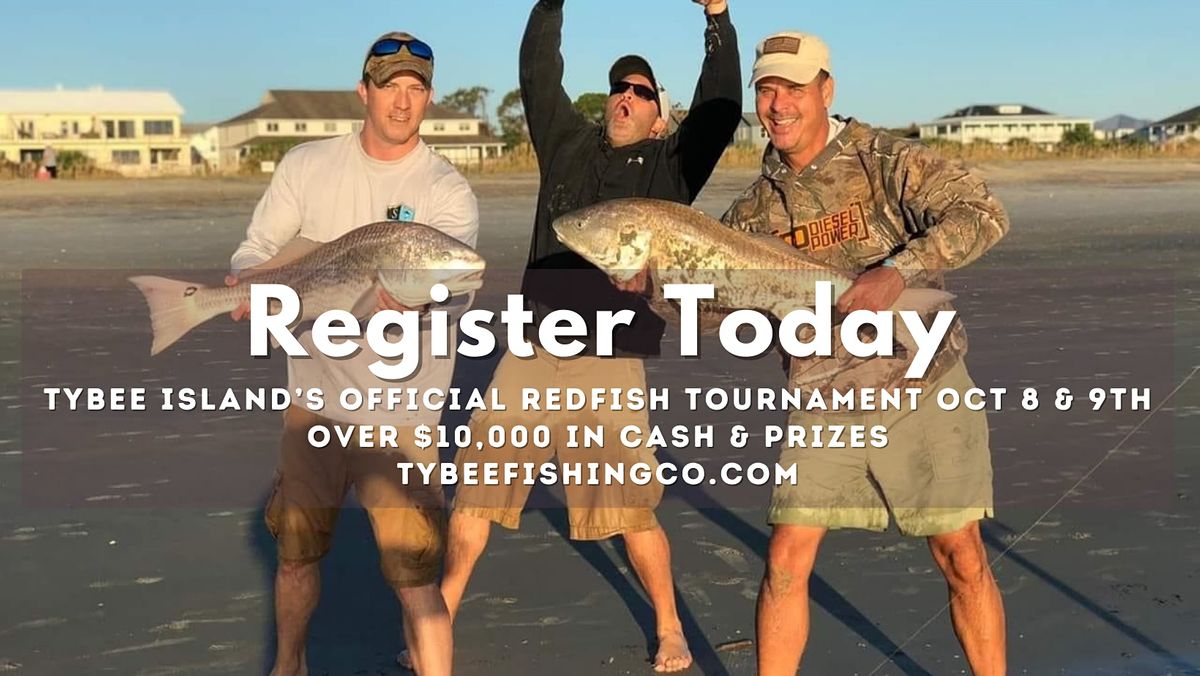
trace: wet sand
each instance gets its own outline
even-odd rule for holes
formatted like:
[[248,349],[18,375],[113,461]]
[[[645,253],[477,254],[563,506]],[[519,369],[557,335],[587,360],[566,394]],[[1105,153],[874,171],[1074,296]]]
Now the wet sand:
[[[118,281],[133,269],[190,269],[209,280],[225,264],[265,183],[242,179],[0,183],[0,552],[0,670],[21,674],[105,673],[138,674],[264,673],[272,647],[272,546],[258,507],[269,486],[279,433],[276,414],[84,415],[38,412],[38,388],[50,384],[146,383],[151,386],[273,386],[283,382],[282,359],[223,363],[225,355],[245,348],[245,328],[213,323],[154,361],[145,356],[147,333],[141,300]],[[1007,608],[1011,674],[1200,674],[1200,387],[1194,379],[1155,412],[1021,410],[1017,405],[989,415],[998,513],[984,528]],[[979,167],[1011,212],[1013,232],[980,263],[950,277],[971,339],[970,373],[983,387],[1152,387],[1156,407],[1200,362],[1200,162],[1003,163]],[[517,533],[498,529],[469,589],[456,631],[457,674],[645,674],[652,615],[619,545],[569,543],[560,509],[528,510]],[[945,614],[923,627],[945,604],[945,589],[923,543],[890,533],[839,532],[826,539],[813,584],[813,629],[804,674],[962,674],[966,666]],[[681,613],[698,662],[693,674],[752,674],[753,650],[718,651],[716,646],[753,636],[754,603],[768,531],[764,521],[767,488],[746,492],[672,490],[658,513],[671,541]],[[314,674],[390,674],[399,639],[398,610],[380,575],[366,516],[348,509],[323,569],[324,590],[312,627],[309,655]],[[537,180],[531,176],[474,177],[482,215],[480,247],[497,273],[484,305],[510,289],[526,254]],[[647,363],[650,386],[783,386],[776,360],[705,359],[700,367],[667,357]],[[718,173],[697,206],[717,216],[753,177],[753,171]],[[775,460],[772,450],[718,448],[668,453],[676,461]],[[483,386],[495,360],[459,361],[458,385]],[[715,424],[783,424],[782,413],[707,415]],[[50,298],[86,268],[85,278],[105,290]],[[696,424],[701,414],[676,410],[654,416],[657,424]],[[538,495],[539,507],[554,504],[554,495]]]

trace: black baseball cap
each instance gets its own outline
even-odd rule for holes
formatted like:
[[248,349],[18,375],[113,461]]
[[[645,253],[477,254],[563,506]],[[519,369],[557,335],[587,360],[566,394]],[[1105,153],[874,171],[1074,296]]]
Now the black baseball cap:
[[643,57],[635,55],[626,55],[617,59],[610,69],[609,76],[610,87],[631,75],[641,75],[647,78],[656,93],[660,90],[655,76],[650,65]]

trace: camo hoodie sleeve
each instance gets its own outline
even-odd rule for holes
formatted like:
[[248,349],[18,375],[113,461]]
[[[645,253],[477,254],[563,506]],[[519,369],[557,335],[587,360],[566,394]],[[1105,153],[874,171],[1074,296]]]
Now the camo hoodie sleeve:
[[938,156],[931,150],[915,144],[898,142],[903,146],[894,156],[895,166],[885,173],[888,191],[899,207],[909,239],[903,250],[894,256],[897,268],[908,282],[927,272],[934,272],[960,268],[978,259],[1008,232],[1010,225],[1007,213],[982,180],[965,169]]

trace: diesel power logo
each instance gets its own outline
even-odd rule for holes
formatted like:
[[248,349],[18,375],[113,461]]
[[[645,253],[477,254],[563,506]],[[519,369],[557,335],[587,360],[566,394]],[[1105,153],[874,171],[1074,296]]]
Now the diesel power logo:
[[818,251],[850,241],[866,241],[869,235],[864,211],[861,202],[854,202],[845,209],[808,222],[798,226],[791,231],[779,235],[783,240],[798,248],[806,248],[812,251]]

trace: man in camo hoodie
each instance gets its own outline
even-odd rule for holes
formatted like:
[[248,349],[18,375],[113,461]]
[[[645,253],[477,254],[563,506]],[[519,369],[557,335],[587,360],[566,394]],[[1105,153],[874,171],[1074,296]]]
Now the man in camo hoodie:
[[[792,359],[789,371],[791,381],[813,383],[822,391],[907,386],[923,388],[915,410],[840,413],[792,412],[788,424],[806,426],[844,424],[885,425],[889,443],[883,448],[783,448],[780,465],[797,464],[798,485],[776,487],[767,518],[774,527],[757,611],[758,671],[765,676],[797,672],[809,629],[808,584],[820,542],[830,528],[886,529],[891,514],[902,534],[927,538],[933,557],[948,582],[953,625],[974,674],[1002,674],[1005,670],[1004,611],[979,532],[979,520],[992,516],[992,473],[985,413],[940,410],[933,395],[944,387],[962,391],[973,386],[964,364],[966,334],[958,318],[922,381],[904,380],[909,358],[858,360],[839,347],[834,358]],[[1010,227],[1005,211],[981,180],[916,143],[901,140],[851,119],[828,116],[835,90],[826,45],[816,36],[789,32],[771,36],[758,45],[752,79],[758,115],[771,140],[763,159],[762,175],[730,208],[723,220],[734,229],[775,235],[813,258],[857,276],[855,284],[838,301],[839,312],[887,310],[905,288],[943,287],[942,272],[971,264],[999,240]]]

